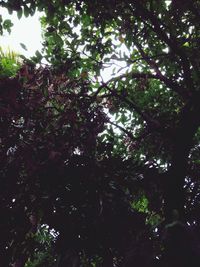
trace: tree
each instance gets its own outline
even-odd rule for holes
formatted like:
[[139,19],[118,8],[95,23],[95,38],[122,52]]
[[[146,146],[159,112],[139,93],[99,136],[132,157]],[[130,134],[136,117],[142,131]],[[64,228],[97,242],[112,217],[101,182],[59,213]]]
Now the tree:
[[[58,1],[40,1],[1,1],[1,5],[12,11],[18,11],[18,17],[32,15],[37,7],[45,14],[41,21],[44,29],[44,50],[42,55],[38,52],[32,61],[38,63],[43,55],[50,65],[45,67],[35,67],[24,64],[15,79],[2,79],[0,83],[1,101],[1,176],[2,181],[1,200],[2,221],[0,227],[2,235],[1,244],[3,266],[9,265],[11,258],[17,267],[26,266],[40,249],[34,241],[42,224],[58,231],[58,236],[53,240],[47,253],[54,255],[50,260],[47,256],[34,266],[51,266],[54,260],[58,267],[71,266],[198,266],[200,261],[199,248],[199,128],[200,121],[199,62],[199,1],[129,1]],[[110,64],[114,64],[113,77],[106,81],[101,78],[102,73]]]

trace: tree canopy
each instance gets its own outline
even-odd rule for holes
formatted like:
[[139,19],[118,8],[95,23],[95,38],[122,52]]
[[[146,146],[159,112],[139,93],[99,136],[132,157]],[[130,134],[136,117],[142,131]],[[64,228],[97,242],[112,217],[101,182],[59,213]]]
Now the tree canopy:
[[[113,0],[105,1],[70,0],[38,1],[26,0],[1,0],[0,6],[7,8],[10,13],[17,12],[18,17],[33,15],[38,10],[44,12],[41,21],[43,29],[44,47],[42,52],[37,51],[35,56],[20,63],[13,60],[11,72],[6,71],[0,56],[0,127],[0,177],[1,181],[0,266],[29,267],[90,267],[173,266],[194,267],[200,265],[200,208],[199,204],[200,124],[200,41],[200,2],[196,0],[181,1],[177,0],[168,1],[142,0],[123,1]],[[12,22],[0,18],[0,31],[11,30]]]

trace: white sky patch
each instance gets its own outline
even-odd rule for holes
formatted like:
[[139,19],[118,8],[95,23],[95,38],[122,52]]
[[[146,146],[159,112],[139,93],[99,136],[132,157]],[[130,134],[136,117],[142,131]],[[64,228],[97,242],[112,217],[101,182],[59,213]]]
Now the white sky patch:
[[[113,37],[113,43],[116,45],[121,45],[117,48],[116,48],[113,55],[110,55],[111,59],[107,64],[109,65],[101,71],[101,75],[103,79],[104,82],[106,82],[112,78],[116,77],[124,73],[128,70],[127,61],[126,63],[127,58],[125,60],[125,55],[126,57],[130,58],[130,52],[127,48],[125,44],[120,44],[119,40],[115,41]],[[124,57],[124,61],[123,59]]]
[[[4,31],[4,35],[0,37],[0,46],[5,49],[9,47],[10,49],[27,57],[30,57],[34,55],[37,50],[41,51],[42,47],[42,33],[41,26],[39,18],[41,17],[41,13],[37,12],[36,12],[34,16],[30,16],[26,18],[24,15],[20,20],[19,20],[15,11],[11,16],[7,11],[8,10],[4,8],[0,8],[0,13],[2,16],[3,20],[8,19],[10,19],[14,25],[11,29],[11,34],[7,33],[9,32]],[[27,50],[27,51],[22,48],[20,44],[21,43],[22,43],[26,46]]]
[[167,9],[170,5],[172,1],[171,0],[166,0],[165,2],[167,7]]

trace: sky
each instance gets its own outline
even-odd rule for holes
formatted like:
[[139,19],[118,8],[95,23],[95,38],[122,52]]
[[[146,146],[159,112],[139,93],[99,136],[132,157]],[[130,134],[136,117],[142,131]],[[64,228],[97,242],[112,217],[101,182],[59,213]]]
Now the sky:
[[[37,50],[41,51],[42,47],[42,36],[41,27],[39,19],[42,13],[36,12],[34,16],[30,16],[27,18],[23,16],[20,20],[18,19],[17,14],[15,11],[11,16],[7,11],[8,10],[4,8],[0,8],[0,13],[2,16],[3,20],[8,19],[10,19],[14,25],[11,29],[11,34],[5,31],[3,36],[0,36],[0,46],[3,48],[9,48],[14,51],[24,55],[24,56],[29,57],[33,56]],[[20,43],[22,43],[27,47],[27,51],[26,51],[21,47]]]

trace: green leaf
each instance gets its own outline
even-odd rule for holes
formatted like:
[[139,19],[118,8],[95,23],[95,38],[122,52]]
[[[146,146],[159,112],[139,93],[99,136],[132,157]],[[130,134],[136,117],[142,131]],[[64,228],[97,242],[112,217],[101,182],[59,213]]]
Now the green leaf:
[[34,6],[30,8],[29,13],[32,17],[35,13],[36,9],[36,7],[35,6]]
[[137,200],[135,201],[130,205],[135,209],[139,211],[139,212],[148,213],[148,205],[149,203],[147,198],[143,195]]
[[43,58],[42,54],[37,50],[35,53],[35,56],[31,57],[31,61],[35,64],[40,63],[42,58]]
[[182,45],[185,47],[189,47],[189,43],[187,42],[186,42]]
[[23,49],[27,51],[27,48],[25,44],[21,43],[20,44],[20,45]]
[[13,11],[12,9],[8,7],[7,9],[9,14],[12,15]]
[[53,38],[55,42],[56,43],[61,46],[63,45],[63,41],[61,37],[57,34],[53,35]]
[[43,57],[42,54],[37,50],[35,54],[39,62]]
[[23,12],[22,8],[21,8],[17,11],[17,15],[18,19],[21,19]]
[[88,27],[90,25],[91,21],[90,16],[88,15],[83,15],[82,18],[82,20],[84,27]]
[[25,4],[24,9],[24,13],[25,17],[28,17],[30,15],[31,11]]
[[13,25],[13,24],[10,19],[6,19],[3,23],[3,28],[9,32],[10,34],[11,32],[11,28]]

